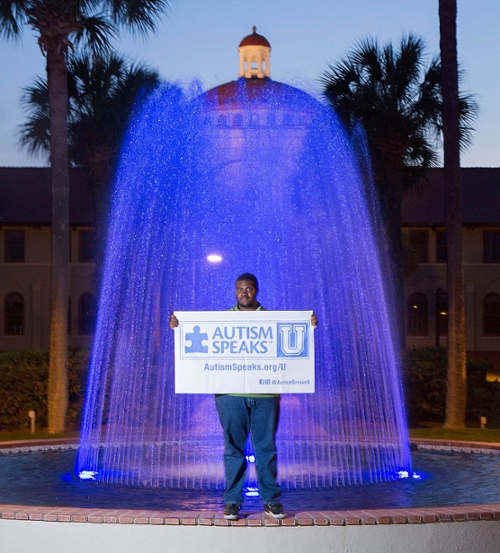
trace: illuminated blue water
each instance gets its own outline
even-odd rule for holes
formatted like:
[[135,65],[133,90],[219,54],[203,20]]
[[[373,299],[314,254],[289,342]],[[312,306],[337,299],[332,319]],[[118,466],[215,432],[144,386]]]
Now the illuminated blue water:
[[[224,97],[212,92],[193,99],[174,87],[158,88],[132,123],[124,145],[117,174],[105,266],[80,445],[79,470],[96,472],[98,480],[132,486],[178,488],[223,486],[222,438],[212,396],[173,394],[173,333],[166,323],[172,310],[222,310],[234,304],[234,279],[244,271],[258,275],[261,301],[268,310],[314,310],[320,322],[316,334],[316,394],[283,395],[280,424],[277,437],[282,484],[293,489],[390,481],[398,470],[411,468],[401,389],[399,365],[389,307],[391,276],[373,217],[373,199],[362,181],[347,135],[332,112],[303,91],[267,80],[243,81],[236,82]],[[223,260],[211,265],[206,256],[217,252]]]
[[[371,485],[330,489],[298,490],[284,490],[282,500],[289,512],[308,510],[341,509],[395,508],[499,503],[500,456],[471,454],[423,452],[413,452],[413,466],[423,477],[421,481],[407,480]],[[166,509],[207,510],[222,509],[223,503],[220,491],[134,488],[82,481],[73,474],[76,451],[60,451],[10,455],[0,455],[0,503],[30,505],[162,510]],[[259,498],[246,498],[244,504],[243,513],[262,511],[262,504]]]

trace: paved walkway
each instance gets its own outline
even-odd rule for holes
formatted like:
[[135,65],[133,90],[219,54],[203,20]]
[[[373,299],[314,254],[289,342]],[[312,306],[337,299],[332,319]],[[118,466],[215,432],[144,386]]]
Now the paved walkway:
[[500,504],[453,507],[366,510],[356,511],[311,511],[292,513],[286,519],[278,520],[262,513],[243,513],[239,521],[226,521],[222,512],[204,511],[152,511],[101,509],[91,509],[64,507],[40,507],[16,505],[0,505],[0,518],[11,520],[25,520],[50,522],[106,524],[167,525],[198,526],[245,526],[249,527],[328,526],[398,524],[415,524],[449,522],[461,522],[487,520],[500,520]]

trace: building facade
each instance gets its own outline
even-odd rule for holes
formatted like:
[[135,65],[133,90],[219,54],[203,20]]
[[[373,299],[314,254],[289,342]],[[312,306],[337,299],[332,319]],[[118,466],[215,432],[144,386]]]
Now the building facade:
[[[51,208],[50,168],[0,168],[0,350],[48,349],[49,343],[51,300]],[[88,175],[82,170],[73,170],[71,174],[70,243],[70,290],[68,335],[70,347],[91,346],[96,307],[94,211],[92,191]]]
[[[49,168],[0,168],[0,350],[23,349],[45,349],[49,347],[50,311],[51,210],[50,173]],[[311,97],[288,85],[271,80],[270,65],[271,46],[265,37],[257,34],[254,26],[253,33],[242,40],[239,46],[239,79],[219,86],[202,95],[201,101],[208,100],[204,115],[215,138],[206,144],[215,144],[219,155],[207,156],[215,165],[204,169],[233,182],[239,166],[233,160],[256,155],[253,151],[241,152],[241,131],[250,126],[263,149],[259,156],[259,166],[275,159],[276,141],[282,143],[287,163],[292,159],[290,152],[301,150],[297,145],[306,137]],[[464,201],[463,222],[463,265],[466,287],[466,334],[468,354],[472,357],[492,359],[500,370],[500,168],[465,168],[460,171]],[[447,323],[445,204],[443,169],[432,169],[427,180],[415,187],[403,200],[403,233],[407,247],[406,310],[406,347],[446,345]],[[72,170],[70,201],[70,290],[68,335],[70,346],[91,346],[97,304],[94,197],[89,176],[84,170]],[[288,108],[285,100],[291,93],[296,98],[305,97],[302,109]],[[224,139],[218,148],[217,133]],[[275,155],[266,157],[265,148]],[[256,109],[243,109],[250,104]]]
[[[462,244],[465,287],[466,329],[466,344],[468,356],[479,359],[491,359],[500,370],[500,168],[465,168],[460,171],[463,194],[463,223]],[[446,344],[447,325],[446,244],[443,169],[434,169],[427,180],[405,197],[403,214],[405,243],[411,259],[406,281],[407,335],[407,347],[413,347]]]
[[[50,317],[50,270],[51,248],[50,217],[50,170],[46,168],[0,168],[0,350],[45,349],[49,347]],[[463,262],[466,290],[466,328],[467,350],[470,357],[491,359],[500,369],[500,168],[466,168],[461,170],[464,196]],[[403,233],[409,254],[409,267],[405,285],[407,321],[407,347],[446,345],[447,323],[446,266],[446,236],[444,224],[444,191],[442,169],[433,169],[427,181],[405,197]],[[88,176],[83,170],[73,170],[72,175],[70,221],[70,292],[68,333],[70,346],[90,346],[97,304],[93,194]]]

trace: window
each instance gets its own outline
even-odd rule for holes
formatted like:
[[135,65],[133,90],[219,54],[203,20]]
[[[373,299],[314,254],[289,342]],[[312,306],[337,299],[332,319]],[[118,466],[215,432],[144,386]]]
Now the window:
[[79,334],[84,335],[89,335],[94,332],[94,328],[96,312],[96,299],[94,295],[90,293],[83,293],[79,300]]
[[233,115],[233,126],[236,127],[243,127],[243,115],[240,113]]
[[251,113],[250,124],[253,126],[259,126],[260,122],[259,117],[257,114],[253,113],[252,115]]
[[486,295],[483,301],[483,334],[486,336],[500,336],[500,295],[495,293],[491,293]]
[[95,232],[92,230],[79,230],[79,262],[95,262],[96,258],[96,249]]
[[5,299],[4,310],[5,315],[4,324],[4,335],[24,335],[24,299],[21,294],[14,292],[7,295]]
[[447,245],[446,232],[442,230],[438,230],[440,231],[436,231],[436,262],[447,262]]
[[424,230],[409,230],[409,242],[411,249],[415,251],[417,258],[417,263],[428,263],[429,261],[428,249],[429,239],[429,235],[428,231]]
[[493,230],[489,231],[485,230],[483,233],[483,263],[500,263],[500,231]]
[[227,122],[226,115],[222,114],[223,115],[219,115],[217,119],[217,126],[220,127],[227,127]]
[[25,232],[22,230],[5,230],[5,262],[25,262]]
[[428,336],[428,304],[426,296],[421,293],[416,293],[409,296],[407,307],[407,334],[410,336]]
[[439,292],[436,296],[436,321],[438,336],[447,336],[448,332],[448,297],[447,293],[443,292]]
[[270,127],[276,127],[277,125],[277,121],[275,112],[272,111],[267,114],[267,125]]

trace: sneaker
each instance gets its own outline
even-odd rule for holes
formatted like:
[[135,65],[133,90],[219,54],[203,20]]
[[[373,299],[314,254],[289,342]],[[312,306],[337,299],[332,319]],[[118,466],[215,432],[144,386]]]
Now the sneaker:
[[224,510],[224,518],[228,520],[238,520],[239,518],[240,505],[236,504],[226,504]]
[[277,519],[282,519],[286,517],[286,513],[281,503],[279,502],[275,502],[277,503],[271,503],[273,504],[268,503],[264,505],[264,514],[268,514]]

